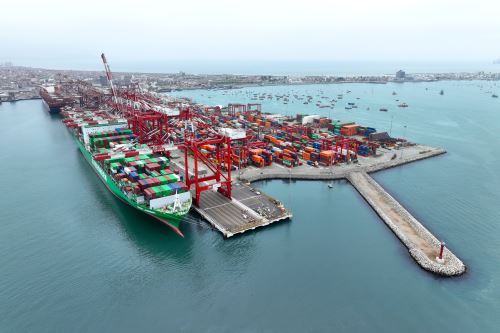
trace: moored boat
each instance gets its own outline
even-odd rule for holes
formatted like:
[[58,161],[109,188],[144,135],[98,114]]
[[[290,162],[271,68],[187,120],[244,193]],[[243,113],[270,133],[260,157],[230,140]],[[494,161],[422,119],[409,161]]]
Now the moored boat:
[[58,86],[50,85],[52,86],[43,86],[39,87],[39,94],[44,104],[47,108],[50,113],[60,113],[61,108],[74,104],[75,98],[71,96],[66,96],[61,93]]

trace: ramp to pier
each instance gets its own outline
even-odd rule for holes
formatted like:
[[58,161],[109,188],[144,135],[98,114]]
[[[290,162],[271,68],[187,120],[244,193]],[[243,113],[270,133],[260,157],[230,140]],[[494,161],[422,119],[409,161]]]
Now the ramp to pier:
[[465,266],[449,249],[445,248],[443,255],[444,262],[439,264],[436,258],[439,254],[440,246],[440,241],[433,235],[403,207],[372,178],[366,172],[352,172],[346,176],[350,182],[381,218],[385,223],[403,243],[408,249],[411,255],[421,267],[434,273],[447,276],[459,275],[465,272]]

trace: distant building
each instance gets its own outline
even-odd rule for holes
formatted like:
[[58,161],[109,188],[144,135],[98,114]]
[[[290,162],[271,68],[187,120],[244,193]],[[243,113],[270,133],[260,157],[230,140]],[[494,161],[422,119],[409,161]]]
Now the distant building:
[[133,76],[131,75],[124,75],[123,78],[123,83],[127,85],[130,85],[132,81]]
[[396,79],[400,80],[404,80],[406,77],[406,73],[402,70],[400,70],[396,72]]
[[102,74],[99,78],[99,81],[102,87],[104,87],[108,86],[107,77],[103,75]]

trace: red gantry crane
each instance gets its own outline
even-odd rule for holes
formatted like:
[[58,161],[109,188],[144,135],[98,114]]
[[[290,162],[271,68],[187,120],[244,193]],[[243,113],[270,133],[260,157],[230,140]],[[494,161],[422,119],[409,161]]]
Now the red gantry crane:
[[[169,108],[170,104],[165,105],[159,98],[137,89],[115,89],[110,68],[105,55],[101,55],[113,98],[113,107],[119,114],[127,119],[129,126],[137,137],[138,143],[146,143],[155,152],[160,152],[169,139],[177,136],[177,130],[182,133],[181,138],[177,138],[175,142],[179,148],[184,150],[184,161],[185,183],[190,189],[193,184],[195,189],[194,200],[195,205],[199,206],[202,192],[211,189],[216,190],[231,199],[231,133],[218,133],[208,122],[208,118],[203,113],[195,114],[189,109],[177,106],[176,110]],[[200,151],[202,145],[215,145],[215,158],[209,158]],[[211,175],[201,176],[199,171],[201,163],[211,171]],[[197,127],[204,129],[209,134],[205,137],[198,137],[196,131]],[[192,156],[194,167],[192,177],[189,168],[189,156]],[[245,107],[235,106],[233,112],[247,111]],[[175,124],[179,125],[184,124],[184,129],[175,128]]]

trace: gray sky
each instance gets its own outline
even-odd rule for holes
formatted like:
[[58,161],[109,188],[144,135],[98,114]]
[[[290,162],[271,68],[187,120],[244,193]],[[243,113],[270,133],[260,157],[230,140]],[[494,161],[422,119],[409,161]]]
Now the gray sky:
[[10,0],[1,4],[0,29],[3,38],[0,50],[0,61],[11,60],[16,64],[49,67],[81,68],[90,66],[101,69],[98,56],[102,50],[117,63],[168,61],[343,61],[490,61],[500,56],[500,1],[488,0],[465,1],[457,0],[401,0],[283,1],[262,0],[242,1],[211,0],[207,1],[180,0],[172,1],[50,1],[30,1]]

